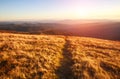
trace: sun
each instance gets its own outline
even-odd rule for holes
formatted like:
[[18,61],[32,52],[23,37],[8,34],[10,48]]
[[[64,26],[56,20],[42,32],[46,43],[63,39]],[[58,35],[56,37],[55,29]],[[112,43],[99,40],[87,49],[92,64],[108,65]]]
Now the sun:
[[91,11],[89,9],[83,8],[78,8],[80,9],[76,9],[74,12],[74,15],[79,18],[84,18],[82,19],[86,18],[89,18],[93,15]]
[[87,17],[89,15],[87,11],[81,10],[83,11],[78,11],[77,15],[78,13],[78,16],[84,17]]

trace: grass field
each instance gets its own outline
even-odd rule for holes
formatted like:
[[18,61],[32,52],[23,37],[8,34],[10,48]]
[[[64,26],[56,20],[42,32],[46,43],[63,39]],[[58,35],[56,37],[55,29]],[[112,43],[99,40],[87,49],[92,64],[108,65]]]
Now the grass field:
[[80,37],[69,36],[53,35],[38,35],[20,34],[4,33],[0,33],[0,79],[120,79],[120,41],[114,41],[98,39],[94,38]]

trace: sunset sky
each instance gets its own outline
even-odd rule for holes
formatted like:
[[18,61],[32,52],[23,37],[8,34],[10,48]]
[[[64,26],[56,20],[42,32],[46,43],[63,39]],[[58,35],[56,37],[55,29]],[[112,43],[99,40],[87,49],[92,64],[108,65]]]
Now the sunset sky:
[[73,19],[111,19],[120,20],[120,0],[0,0],[0,21],[20,20],[53,20],[58,20],[71,19],[75,20]]

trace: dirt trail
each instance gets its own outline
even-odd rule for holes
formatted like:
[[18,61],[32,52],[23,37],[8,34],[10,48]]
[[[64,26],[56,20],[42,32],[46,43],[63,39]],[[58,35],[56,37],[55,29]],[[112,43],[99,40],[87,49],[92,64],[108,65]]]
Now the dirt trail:
[[62,56],[63,54],[63,59],[61,61],[61,65],[58,69],[57,72],[56,72],[60,79],[74,79],[72,78],[73,76],[73,75],[71,67],[73,65],[72,56],[72,55],[69,49],[70,47],[69,48],[70,44],[70,40],[69,42],[67,35],[65,38],[65,42],[64,47],[62,50],[63,51]]

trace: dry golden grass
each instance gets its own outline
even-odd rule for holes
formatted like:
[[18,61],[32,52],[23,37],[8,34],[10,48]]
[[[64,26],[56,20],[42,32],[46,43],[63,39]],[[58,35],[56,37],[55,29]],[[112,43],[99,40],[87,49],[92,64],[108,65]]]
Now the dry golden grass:
[[51,35],[30,35],[20,34],[4,33],[0,33],[0,79],[120,79],[120,42],[118,41],[112,41],[99,39],[91,38],[80,37]]

